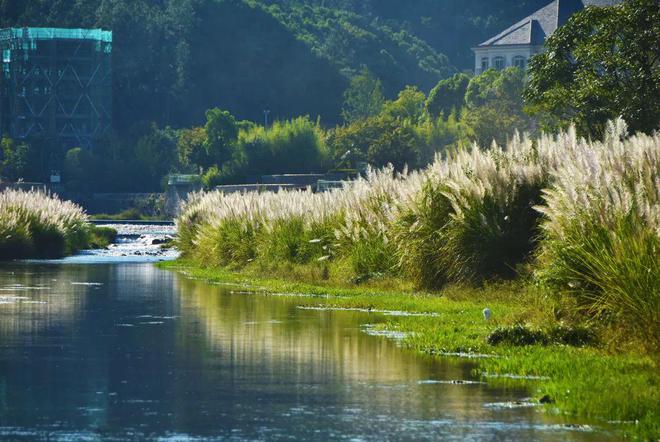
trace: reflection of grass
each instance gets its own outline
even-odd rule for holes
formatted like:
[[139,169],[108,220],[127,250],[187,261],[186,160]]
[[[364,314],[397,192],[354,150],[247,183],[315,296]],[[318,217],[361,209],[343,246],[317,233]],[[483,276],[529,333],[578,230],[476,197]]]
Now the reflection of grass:
[[[409,286],[394,280],[372,281],[359,287],[348,282],[332,281],[321,282],[317,269],[291,266],[283,270],[248,267],[239,273],[218,269],[200,269],[182,261],[160,264],[165,268],[184,271],[196,278],[261,288],[268,292],[313,294],[317,297],[300,297],[296,304],[311,306],[318,305],[436,313],[437,316],[411,316],[391,317],[385,328],[412,333],[404,341],[409,347],[428,353],[449,353],[460,352],[492,354],[499,357],[478,359],[478,370],[492,374],[508,374],[528,376],[548,376],[549,380],[535,381],[537,399],[547,395],[554,402],[545,406],[570,415],[613,421],[632,421],[618,425],[626,433],[639,437],[653,439],[660,436],[660,395],[657,359],[635,355],[632,350],[614,353],[595,344],[588,347],[572,347],[554,344],[546,345],[511,346],[506,344],[490,345],[487,338],[496,328],[518,324],[549,333],[558,326],[559,306],[545,298],[543,292],[518,283],[489,285],[482,288],[468,288],[452,287],[436,293],[412,292]],[[486,322],[481,314],[484,307],[492,309],[492,319]],[[594,327],[596,336],[603,331]]]

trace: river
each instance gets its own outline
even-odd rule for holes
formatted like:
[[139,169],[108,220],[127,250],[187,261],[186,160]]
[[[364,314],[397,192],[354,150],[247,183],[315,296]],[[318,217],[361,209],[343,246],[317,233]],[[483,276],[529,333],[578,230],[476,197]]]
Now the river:
[[118,245],[107,251],[87,252],[65,260],[6,263],[0,266],[0,438],[4,440],[338,440],[601,440],[612,436],[592,426],[561,420],[524,401],[532,393],[522,385],[515,387],[482,383],[472,375],[473,362],[465,359],[433,358],[402,348],[396,340],[371,333],[369,325],[387,320],[382,314],[351,311],[323,311],[298,308],[295,298],[251,293],[234,288],[190,280],[181,275],[155,268],[152,261],[176,257],[171,251],[163,253],[152,247],[153,239],[172,233],[152,229],[146,232],[125,233]]

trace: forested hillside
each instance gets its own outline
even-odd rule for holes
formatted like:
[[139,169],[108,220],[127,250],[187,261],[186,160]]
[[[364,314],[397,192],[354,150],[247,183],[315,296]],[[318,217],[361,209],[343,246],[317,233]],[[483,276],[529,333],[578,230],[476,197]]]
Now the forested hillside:
[[208,108],[219,105],[242,119],[261,120],[263,110],[268,109],[274,119],[302,115],[320,116],[324,125],[339,123],[342,94],[351,78],[365,65],[382,81],[386,97],[392,97],[408,83],[426,91],[457,70],[454,66],[469,67],[470,46],[505,24],[528,12],[539,0],[517,2],[493,1],[485,5],[477,0],[455,1],[294,0],[286,1],[253,0],[61,0],[0,0],[0,26],[101,27],[114,30],[114,96],[115,126],[121,132],[142,127],[150,122],[178,127],[189,125],[201,119]]
[[471,69],[473,65],[473,55],[470,48],[489,38],[535,10],[547,4],[550,0],[520,0],[516,1],[506,0],[388,0],[258,0],[264,3],[281,5],[279,7],[322,6],[329,9],[338,9],[350,11],[382,27],[388,27],[394,30],[403,30],[418,37],[439,53],[445,54],[453,65],[461,69]]
[[382,77],[387,91],[393,94],[406,84],[420,84],[429,88],[440,78],[451,74],[454,70],[447,59],[407,32],[378,25],[355,13],[324,8],[266,7],[260,3],[235,0],[139,0],[128,2],[121,0],[39,0],[23,1],[5,0],[0,3],[0,26],[103,27],[114,31],[115,122],[118,129],[126,129],[136,122],[156,122],[161,125],[185,126],[201,119],[208,108],[218,106],[229,109],[240,118],[260,120],[264,109],[269,109],[272,116],[281,118],[304,114],[321,117],[326,124],[336,123],[340,120],[341,95],[351,75],[366,64]]

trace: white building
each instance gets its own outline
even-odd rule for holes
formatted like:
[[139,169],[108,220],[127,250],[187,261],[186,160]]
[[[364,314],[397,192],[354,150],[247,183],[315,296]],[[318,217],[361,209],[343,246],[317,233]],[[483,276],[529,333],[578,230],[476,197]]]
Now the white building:
[[594,6],[603,7],[618,4],[622,0],[554,0],[544,7],[531,14],[500,33],[472,49],[475,54],[475,73],[479,74],[490,68],[501,69],[513,66],[517,66],[524,69],[532,56],[542,51],[545,40],[560,26],[567,22],[572,14],[583,9],[588,6]]

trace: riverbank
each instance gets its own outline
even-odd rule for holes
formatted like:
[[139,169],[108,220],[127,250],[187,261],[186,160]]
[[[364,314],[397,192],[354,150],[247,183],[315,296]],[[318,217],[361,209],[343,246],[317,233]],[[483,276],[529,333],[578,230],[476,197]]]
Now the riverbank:
[[[239,272],[218,268],[201,268],[188,261],[180,260],[158,264],[162,268],[180,272],[190,277],[218,284],[236,285],[244,290],[295,297],[301,307],[319,309],[363,309],[387,314],[388,320],[380,331],[386,335],[398,337],[404,346],[419,351],[445,357],[470,357],[477,361],[479,374],[489,383],[528,383],[534,393],[533,400],[542,404],[546,412],[565,414],[612,425],[623,434],[642,439],[657,439],[660,434],[660,395],[657,358],[637,353],[632,343],[618,343],[624,350],[618,350],[602,343],[605,330],[593,325],[588,329],[564,319],[562,323],[555,319],[559,305],[547,298],[541,290],[521,282],[492,284],[479,288],[453,286],[437,292],[416,292],[407,283],[394,279],[383,279],[362,284],[321,279],[316,268],[308,266],[286,266],[266,269],[250,264]],[[483,308],[491,309],[491,320],[484,320]]]

